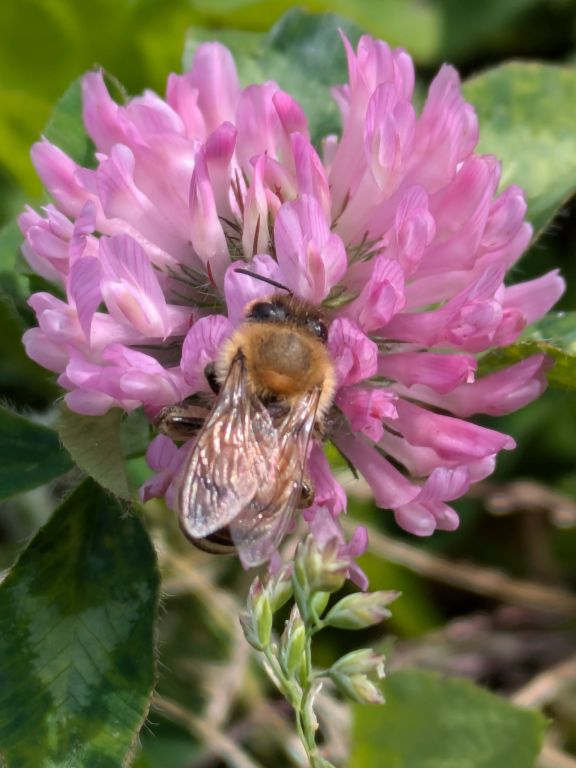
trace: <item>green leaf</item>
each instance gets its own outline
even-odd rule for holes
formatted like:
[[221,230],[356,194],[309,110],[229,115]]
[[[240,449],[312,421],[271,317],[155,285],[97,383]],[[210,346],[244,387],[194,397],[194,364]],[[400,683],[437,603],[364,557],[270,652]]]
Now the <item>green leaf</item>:
[[[340,130],[339,111],[330,93],[330,86],[347,81],[346,58],[338,30],[343,30],[354,46],[361,32],[348,21],[333,14],[311,15],[297,9],[291,9],[266,36],[244,33],[230,33],[225,36],[217,35],[232,49],[242,84],[274,80],[300,103],[306,113],[313,141],[318,142],[323,136]],[[199,43],[214,37],[213,31],[192,30],[187,39],[184,57],[184,67],[189,69],[195,49]]]
[[121,426],[121,443],[123,455],[127,459],[143,457],[147,450],[151,440],[151,427],[148,419],[142,409],[138,409],[126,415],[123,420]]
[[61,446],[57,432],[35,423],[0,406],[0,501],[11,496],[40,486],[60,476],[71,469],[73,465],[69,455]]
[[[0,291],[17,305],[19,314],[23,314],[23,306],[29,294],[29,281],[20,270],[23,262],[20,251],[23,240],[17,221],[13,220],[0,229]],[[30,310],[27,306],[24,312],[29,316]]]
[[442,44],[442,51],[447,60],[452,61],[457,59],[469,61],[483,45],[496,44],[512,31],[519,18],[534,6],[540,4],[538,0],[485,0],[481,3],[469,3],[458,0],[441,0],[440,5],[443,25]]
[[355,707],[354,742],[350,768],[381,765],[388,768],[533,768],[540,746],[545,724],[545,717],[534,711],[521,709],[465,680],[417,670],[406,670],[389,675],[384,685],[386,703],[379,707]]
[[82,119],[82,101],[81,78],[77,78],[69,87],[64,94],[58,101],[50,118],[43,132],[47,139],[57,146],[79,164],[86,167],[92,167],[94,163],[94,157],[95,147],[85,131]]
[[0,229],[0,272],[10,272],[14,271],[19,260],[19,254],[23,239],[17,221],[13,220]]
[[0,92],[0,165],[7,169],[12,176],[24,189],[28,195],[38,195],[41,190],[41,186],[36,176],[30,159],[29,152],[31,144],[39,139],[36,123],[39,114],[44,120],[50,111],[50,102],[22,91],[9,90],[2,88]]
[[430,63],[441,55],[439,49],[441,34],[441,18],[438,3],[430,0],[421,0],[417,2],[410,2],[406,0],[326,0],[320,4],[327,10],[341,13],[375,37],[380,37],[392,46],[401,46],[407,49],[417,62]]
[[479,375],[485,375],[518,362],[533,355],[545,353],[555,362],[548,374],[548,380],[551,386],[576,391],[576,312],[559,312],[550,314],[531,326],[528,332],[516,343],[507,347],[493,350],[481,358],[479,365]]
[[81,768],[116,768],[126,765],[147,712],[154,681],[154,623],[157,609],[159,580],[154,551],[146,532],[137,516],[125,514],[119,505],[89,478],[70,496],[34,538],[0,588],[0,750],[8,768]]
[[121,428],[123,415],[121,410],[116,408],[101,416],[85,416],[62,407],[57,427],[63,444],[79,467],[118,497],[130,500],[130,490],[123,459]]
[[480,119],[480,151],[495,154],[503,163],[502,187],[519,183],[527,194],[528,216],[538,236],[576,189],[576,70],[543,64],[513,63],[500,66],[468,81],[464,86],[465,97],[473,103]]
[[12,295],[6,291],[6,286],[0,281],[0,335],[0,387],[6,397],[17,403],[26,403],[27,407],[45,408],[48,402],[57,396],[58,391],[51,381],[52,375],[29,358],[25,352],[21,337],[26,328],[17,303]]
[[347,81],[347,63],[339,31],[343,31],[355,46],[361,31],[348,21],[334,14],[310,15],[294,8],[282,18],[265,38],[263,64],[271,74],[266,74],[266,79],[273,78],[299,102],[307,115],[312,139],[316,142],[328,134],[341,131],[340,113],[330,92],[331,86]]
[[[305,0],[296,5],[315,14],[335,12],[370,32],[373,36],[385,38],[390,45],[400,45],[409,49],[411,54],[420,61],[429,61],[437,55],[440,38],[440,11],[432,0],[421,0],[417,3],[404,0]],[[272,3],[267,0],[220,0],[217,4],[210,0],[195,0],[194,10],[207,14],[210,21],[218,20],[226,27],[259,30],[266,30],[279,20],[283,13],[294,13],[294,2],[290,0],[276,0]]]

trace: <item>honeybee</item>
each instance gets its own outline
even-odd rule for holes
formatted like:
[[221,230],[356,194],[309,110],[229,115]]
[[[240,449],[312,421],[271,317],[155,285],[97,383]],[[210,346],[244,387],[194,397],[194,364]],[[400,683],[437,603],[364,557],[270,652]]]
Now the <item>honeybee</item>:
[[[317,308],[289,294],[276,293],[266,298],[255,300],[245,307],[245,320],[223,345],[212,369],[206,371],[207,379],[217,393],[216,401],[200,429],[195,443],[183,466],[179,480],[178,499],[179,522],[184,533],[195,545],[210,552],[221,553],[237,550],[244,565],[250,567],[263,563],[274,553],[291,522],[298,506],[309,506],[313,493],[305,472],[309,441],[315,427],[319,430],[334,397],[335,375],[326,345],[328,335],[326,322]],[[185,406],[167,417],[168,432],[173,436],[179,420],[185,427],[187,420]]]

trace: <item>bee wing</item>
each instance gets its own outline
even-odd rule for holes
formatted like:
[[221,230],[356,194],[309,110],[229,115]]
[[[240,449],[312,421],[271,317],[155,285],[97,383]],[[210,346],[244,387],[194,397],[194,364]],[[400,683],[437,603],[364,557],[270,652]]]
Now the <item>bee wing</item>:
[[300,500],[303,476],[306,464],[309,440],[314,426],[321,390],[314,390],[303,397],[294,405],[277,430],[278,449],[272,469],[273,484],[259,486],[250,504],[229,525],[232,538],[246,567],[256,566],[269,559],[276,550],[293,519],[294,512]]
[[227,525],[250,505],[258,492],[272,496],[275,484],[275,474],[279,459],[278,435],[268,412],[259,399],[249,392],[243,355],[240,351],[234,359],[214,407],[207,419],[190,454],[183,467],[179,492],[179,508],[180,524],[185,534],[192,538],[201,538],[211,534]]

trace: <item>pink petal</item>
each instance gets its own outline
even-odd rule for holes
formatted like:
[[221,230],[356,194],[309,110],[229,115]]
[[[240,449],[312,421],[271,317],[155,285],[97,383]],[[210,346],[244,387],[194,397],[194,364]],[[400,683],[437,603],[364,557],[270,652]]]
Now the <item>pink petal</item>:
[[167,436],[160,434],[155,437],[151,442],[146,452],[146,460],[150,468],[156,471],[160,471],[169,468],[173,462],[178,452],[177,446]]
[[93,391],[74,390],[65,395],[65,400],[67,405],[71,410],[84,415],[97,416],[105,414],[113,407],[119,405],[114,399],[104,393]]
[[336,403],[346,416],[352,429],[356,432],[362,432],[372,440],[377,443],[382,437],[384,430],[382,423],[384,418],[394,419],[397,415],[395,405],[396,395],[388,390],[355,386],[340,389],[336,399]]
[[142,138],[143,143],[153,144],[159,140],[161,135],[163,141],[171,134],[184,137],[185,126],[178,113],[165,101],[152,91],[148,90],[141,96],[135,97],[129,101],[124,109],[126,116]]
[[95,205],[92,201],[88,201],[83,207],[81,212],[74,224],[72,235],[70,239],[69,251],[70,261],[72,263],[82,255],[88,255],[96,257],[98,254],[98,245],[94,237],[90,241],[90,236],[96,230],[96,224],[97,210]]
[[213,192],[207,169],[206,162],[203,150],[199,150],[196,156],[196,163],[192,177],[189,202],[190,216],[190,238],[194,248],[201,261],[210,272],[217,285],[221,285],[226,268],[230,262],[227,243],[219,217]]
[[133,149],[135,167],[134,176],[139,190],[155,209],[156,217],[163,220],[183,241],[187,241],[189,236],[189,194],[196,153],[193,145],[181,136],[165,134],[160,139],[153,141],[151,147],[139,145]]
[[199,92],[190,82],[186,75],[182,76],[172,73],[168,76],[166,92],[166,102],[180,115],[188,140],[203,140],[207,134],[206,123],[198,102]]
[[453,468],[441,467],[435,468],[427,479],[420,493],[417,498],[417,502],[427,502],[448,501],[460,498],[468,491],[471,482],[470,473],[465,465]]
[[334,440],[336,445],[360,472],[368,482],[373,492],[376,503],[382,508],[395,508],[412,500],[420,493],[420,487],[411,483],[403,474],[396,469],[373,447],[355,436],[339,434]]
[[319,203],[315,198],[305,195],[297,200],[283,204],[277,216],[274,229],[277,260],[290,288],[297,296],[318,304],[327,296],[332,286],[336,284],[346,271],[347,259],[344,245],[338,236],[330,234],[330,230]]
[[211,133],[224,122],[234,122],[237,103],[240,93],[240,89],[234,60],[229,50],[219,42],[199,44],[194,56],[190,71],[184,75],[191,88],[198,92],[198,107],[204,118],[207,132]]
[[96,172],[96,187],[106,216],[120,219],[153,243],[170,253],[176,258],[180,258],[185,262],[190,255],[190,246],[184,241],[184,235],[180,236],[159,214],[155,205],[139,188],[135,179],[135,158],[133,152],[127,147],[117,144],[112,150],[110,157],[102,162]]
[[493,195],[497,188],[499,177],[499,167],[494,158],[487,156],[482,157],[472,156],[464,161],[450,183],[430,198],[430,212],[434,219],[436,230],[436,237],[427,252],[425,261],[420,263],[419,275],[448,271],[452,269],[470,269],[474,265],[487,221]]
[[209,390],[204,371],[207,365],[215,360],[222,345],[232,332],[233,328],[228,318],[221,315],[211,315],[199,319],[189,330],[183,344],[181,366],[185,381],[191,387],[192,391]]
[[187,452],[187,446],[177,447],[170,439],[163,435],[158,435],[151,442],[146,455],[147,464],[158,473],[145,482],[141,488],[139,494],[141,499],[144,503],[152,498],[161,498],[168,494],[170,486],[175,478]]
[[22,339],[27,355],[33,360],[46,369],[59,373],[65,370],[68,360],[68,352],[65,346],[53,341],[39,328],[32,328],[25,332]]
[[63,240],[52,233],[47,222],[43,219],[39,219],[39,225],[33,225],[28,227],[24,234],[26,238],[22,246],[22,253],[32,269],[46,279],[61,283],[67,274],[69,266],[68,261],[68,242]]
[[264,154],[285,164],[290,163],[292,156],[290,141],[290,132],[296,130],[301,133],[306,133],[306,122],[299,107],[288,94],[283,93],[275,82],[269,82],[259,85],[251,85],[243,90],[239,100],[236,116],[236,125],[238,129],[237,157],[245,173],[250,175],[252,159]]
[[378,86],[372,95],[368,106],[364,130],[364,146],[369,167],[374,178],[383,194],[388,197],[396,190],[405,171],[405,160],[410,152],[414,135],[416,121],[415,110],[411,104],[401,99],[396,87],[389,81]]
[[79,182],[77,178],[78,165],[63,152],[45,139],[32,146],[31,153],[32,162],[43,184],[51,196],[66,215],[74,217],[79,215],[86,201],[94,198]]
[[322,448],[317,442],[313,442],[307,466],[307,470],[314,488],[314,501],[310,512],[304,514],[307,520],[311,519],[317,514],[319,506],[329,510],[332,516],[336,517],[345,510],[347,501],[345,491],[335,478],[329,463]]
[[[415,272],[424,256],[426,249],[433,240],[436,233],[436,225],[433,217],[429,210],[429,200],[428,196],[423,188],[416,186],[405,190],[399,198],[389,242],[386,252],[388,258],[398,260],[407,276]],[[378,231],[378,225],[381,218],[380,211],[375,211],[375,220],[370,223],[370,231]]]
[[327,177],[319,157],[309,140],[300,133],[292,133],[291,142],[294,159],[299,195],[309,195],[319,202],[326,220],[330,221],[331,209],[331,196]]
[[531,323],[543,317],[551,308],[565,291],[566,284],[563,278],[559,276],[559,270],[553,270],[542,277],[512,286],[505,289],[503,304],[505,308],[520,310],[527,323]]
[[[387,258],[384,254],[380,254],[369,262],[370,268],[369,276],[362,286],[357,298],[341,310],[340,315],[348,317],[353,320],[367,333],[373,331],[386,325],[392,317],[403,309],[405,304],[404,289],[404,271],[398,262]],[[349,287],[353,290],[355,286],[355,281],[349,283]]]
[[459,354],[443,354],[423,352],[404,352],[395,354],[380,354],[378,361],[378,374],[399,382],[409,387],[419,384],[429,387],[442,395],[453,390],[462,383],[473,381],[477,364],[475,358],[469,355]]
[[265,188],[263,182],[265,156],[260,156],[256,162],[253,176],[244,201],[244,208],[242,242],[242,246],[245,258],[250,260],[255,254],[267,252],[269,245],[269,231],[268,226],[269,212]]
[[134,239],[125,235],[119,235],[111,238],[102,238],[100,242],[100,256],[103,269],[103,278],[101,286],[103,298],[111,315],[119,321],[130,325],[147,337],[165,338],[169,331],[166,301],[157,276],[144,250]]
[[551,366],[551,361],[543,355],[534,355],[512,366],[469,383],[462,383],[450,392],[441,396],[427,388],[416,386],[411,388],[410,393],[412,397],[449,411],[459,417],[465,418],[478,413],[483,413],[495,416],[503,415],[518,410],[541,395],[547,385],[546,372]]
[[90,257],[78,258],[71,267],[69,281],[69,295],[76,307],[79,322],[87,341],[89,342],[93,317],[102,300],[102,293],[100,287],[100,282],[102,278],[102,268],[100,263],[96,258]]
[[459,523],[459,519],[457,513],[447,505],[441,502],[429,503],[424,503],[416,501],[400,507],[395,510],[395,518],[398,525],[414,535],[423,536],[429,536],[437,529],[449,531],[457,530]]
[[328,348],[335,367],[336,378],[340,387],[349,386],[372,376],[376,373],[377,368],[378,346],[372,341],[351,321],[346,318],[336,318],[331,324],[329,329]]
[[503,319],[502,303],[493,298],[501,287],[504,271],[500,265],[494,264],[485,270],[468,286],[439,309],[425,312],[407,313],[395,315],[384,329],[388,338],[417,343],[421,345],[433,346],[442,342],[446,345],[457,347],[473,352],[482,351],[491,346]]
[[83,118],[87,133],[94,142],[99,151],[109,153],[114,144],[134,144],[138,142],[139,132],[126,116],[125,110],[116,103],[110,96],[105,84],[102,70],[85,74],[82,80],[83,110]]
[[449,181],[457,164],[463,160],[473,151],[478,139],[478,122],[472,106],[466,103],[461,94],[458,73],[451,67],[444,64],[431,84],[426,102],[416,128],[415,143],[413,158],[413,171],[409,178],[410,182],[423,185],[431,192],[438,190]]
[[206,165],[217,210],[221,216],[232,218],[229,196],[231,192],[230,186],[234,168],[232,162],[236,144],[237,130],[233,124],[225,122],[209,136],[204,146]]
[[446,460],[461,463],[476,459],[480,459],[503,450],[512,450],[515,446],[514,440],[506,435],[451,417],[438,414],[403,400],[399,399],[397,403],[398,418],[391,425],[394,430],[400,432],[412,445],[430,447]]

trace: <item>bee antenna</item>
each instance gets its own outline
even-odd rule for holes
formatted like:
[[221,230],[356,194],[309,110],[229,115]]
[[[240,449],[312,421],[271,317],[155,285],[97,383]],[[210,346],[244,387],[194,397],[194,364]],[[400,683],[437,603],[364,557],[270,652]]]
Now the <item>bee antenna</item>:
[[270,278],[255,273],[243,268],[238,268],[234,270],[237,273],[243,274],[249,276],[278,288],[285,291],[290,295],[293,296],[293,291],[284,285]]

